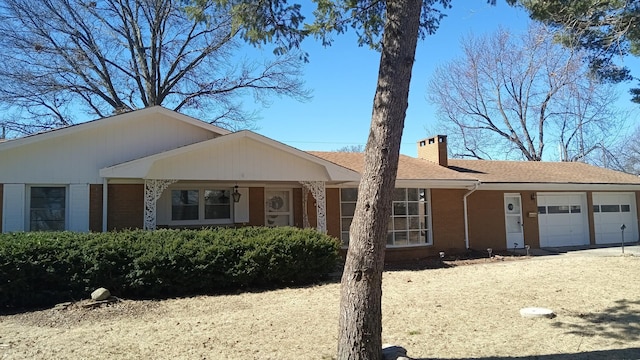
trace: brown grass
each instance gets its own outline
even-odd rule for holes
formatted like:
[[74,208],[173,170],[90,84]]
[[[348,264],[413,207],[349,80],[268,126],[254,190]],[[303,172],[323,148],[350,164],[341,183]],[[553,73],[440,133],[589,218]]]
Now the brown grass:
[[[412,358],[427,359],[475,358],[494,359],[640,359],[640,257],[574,257],[558,256],[517,261],[498,261],[439,269],[384,272],[383,342],[404,346]],[[0,317],[0,359],[333,359],[337,339],[337,320],[340,284],[332,283],[319,286],[234,295],[199,297],[158,301],[125,301],[106,307],[90,310],[73,307],[67,310],[45,310]],[[558,316],[553,319],[537,319],[521,318],[519,309],[532,306],[552,308]]]

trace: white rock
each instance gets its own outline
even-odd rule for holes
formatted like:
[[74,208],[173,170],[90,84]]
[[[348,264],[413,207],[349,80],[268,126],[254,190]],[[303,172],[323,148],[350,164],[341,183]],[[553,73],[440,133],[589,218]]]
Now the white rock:
[[111,295],[109,290],[101,287],[97,289],[91,293],[91,299],[94,300],[99,301],[108,299]]
[[533,318],[545,317],[546,318],[554,318],[555,316],[554,312],[551,309],[535,307],[527,307],[529,308],[524,308],[520,310],[520,313],[522,317]]

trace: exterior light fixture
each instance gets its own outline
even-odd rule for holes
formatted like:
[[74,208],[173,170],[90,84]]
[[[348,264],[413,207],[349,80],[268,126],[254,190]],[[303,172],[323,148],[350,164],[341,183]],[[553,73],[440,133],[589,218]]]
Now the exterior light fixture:
[[241,197],[241,193],[238,192],[238,185],[235,185],[234,190],[233,194],[232,192],[233,201],[236,203],[238,203],[239,202]]

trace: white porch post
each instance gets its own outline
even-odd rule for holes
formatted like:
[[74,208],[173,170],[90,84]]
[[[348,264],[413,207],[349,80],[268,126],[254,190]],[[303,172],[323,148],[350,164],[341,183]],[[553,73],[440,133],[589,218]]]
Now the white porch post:
[[[325,183],[321,181],[301,181],[300,183],[307,189],[311,192],[316,201],[317,219],[317,230],[322,233],[327,233],[326,220],[326,198]],[[306,206],[304,211],[306,214]],[[303,193],[303,197],[305,196]]]
[[145,179],[144,202],[145,200],[144,209],[144,230],[156,230],[156,215],[157,201],[168,186],[178,181],[177,180],[155,179]]

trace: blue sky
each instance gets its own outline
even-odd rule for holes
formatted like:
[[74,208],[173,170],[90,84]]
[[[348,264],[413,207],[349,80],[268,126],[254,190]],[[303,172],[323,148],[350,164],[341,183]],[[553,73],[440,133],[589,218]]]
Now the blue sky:
[[[354,33],[335,36],[333,46],[326,48],[310,40],[304,42],[303,47],[310,55],[310,61],[304,68],[304,80],[308,89],[312,90],[314,96],[310,101],[302,102],[286,98],[274,98],[271,107],[259,109],[258,133],[303,150],[331,151],[345,146],[365,144],[368,134],[380,54],[367,48],[358,47]],[[436,131],[435,107],[428,103],[426,97],[427,82],[433,70],[438,66],[458,56],[460,38],[468,34],[480,35],[493,32],[500,26],[513,31],[524,31],[529,21],[526,11],[507,6],[503,1],[499,0],[497,6],[489,6],[485,0],[453,1],[453,8],[448,10],[437,33],[419,42],[413,73],[407,114],[400,153],[416,157],[416,141],[435,134],[426,131],[426,127]],[[639,106],[630,103],[626,90],[631,84],[621,85],[620,107],[635,111],[629,122],[635,124]]]

